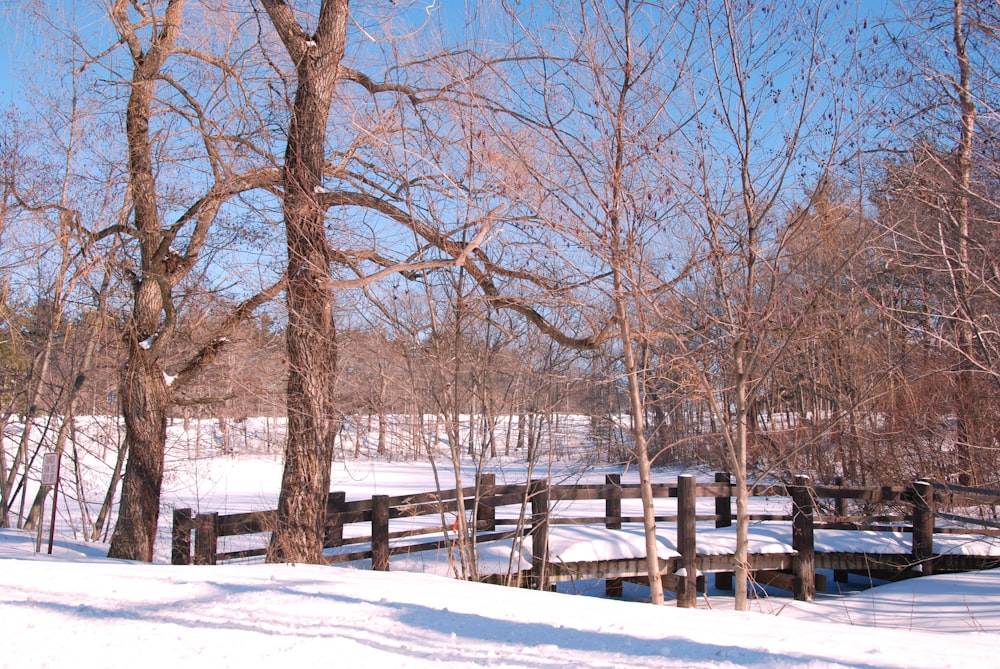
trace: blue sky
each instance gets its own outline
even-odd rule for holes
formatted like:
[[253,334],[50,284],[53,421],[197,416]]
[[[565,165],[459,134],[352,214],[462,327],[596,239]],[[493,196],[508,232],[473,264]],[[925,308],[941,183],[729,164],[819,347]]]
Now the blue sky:
[[4,39],[0,40],[0,107],[5,107],[13,102],[15,87],[15,76],[13,60],[17,41],[16,37],[11,38],[12,18],[7,16],[10,10],[0,9],[0,31],[6,34]]

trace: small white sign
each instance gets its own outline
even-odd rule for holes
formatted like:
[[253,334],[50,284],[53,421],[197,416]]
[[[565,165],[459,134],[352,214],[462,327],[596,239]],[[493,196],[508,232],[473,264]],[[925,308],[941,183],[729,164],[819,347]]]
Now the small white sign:
[[58,475],[58,470],[59,458],[57,453],[47,453],[43,455],[43,462],[41,484],[45,486],[51,486],[56,484]]

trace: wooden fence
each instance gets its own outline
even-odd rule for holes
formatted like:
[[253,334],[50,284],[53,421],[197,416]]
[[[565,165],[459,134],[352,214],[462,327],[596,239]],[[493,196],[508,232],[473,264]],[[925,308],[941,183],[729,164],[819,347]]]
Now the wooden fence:
[[[456,536],[451,520],[471,509],[470,534],[478,544],[512,537],[530,544],[533,558],[530,572],[520,575],[535,588],[546,588],[551,582],[576,578],[606,578],[609,595],[620,591],[622,579],[637,580],[646,576],[645,560],[609,561],[569,565],[547,561],[550,526],[565,524],[601,525],[609,530],[621,529],[624,523],[642,523],[642,516],[622,516],[622,500],[640,498],[639,484],[622,484],[618,475],[610,473],[603,484],[555,484],[539,479],[526,484],[498,485],[493,474],[482,474],[471,487],[397,496],[376,495],[369,499],[348,502],[343,491],[329,494],[323,546],[334,551],[325,558],[332,563],[370,559],[373,570],[388,570],[391,556],[454,546]],[[833,569],[838,580],[851,571],[930,574],[937,570],[956,571],[994,566],[998,561],[934,554],[934,533],[962,532],[985,536],[1000,536],[1000,523],[937,511],[939,505],[965,507],[1000,504],[1000,492],[921,481],[904,486],[873,487],[812,485],[808,476],[797,476],[791,484],[753,486],[750,496],[791,498],[789,514],[751,514],[750,521],[785,521],[792,525],[792,552],[751,556],[751,568],[758,580],[792,590],[797,599],[811,599],[815,596],[817,568]],[[697,523],[714,522],[715,528],[733,525],[732,498],[734,490],[729,474],[721,473],[711,482],[698,484],[693,476],[680,476],[675,482],[653,484],[654,498],[677,498],[677,514],[656,516],[657,524],[676,524],[678,559],[660,561],[664,586],[676,591],[680,606],[693,606],[699,584],[698,573],[716,572],[716,586],[731,589],[732,556],[704,556],[697,553]],[[218,552],[219,538],[255,534],[268,535],[274,527],[276,511],[223,515],[178,509],[173,514],[172,564],[207,564],[265,556],[266,548]],[[838,529],[899,531],[913,534],[907,555],[817,554],[814,542],[815,529]],[[592,517],[567,516],[552,511],[558,501],[604,501],[604,515]],[[431,516],[427,526],[390,532],[391,520]],[[714,514],[697,514],[697,498],[715,498]],[[981,527],[976,530],[935,526],[935,517]],[[345,536],[345,527],[359,527],[370,527],[369,534]],[[881,514],[856,513],[865,504],[878,504]],[[514,513],[498,514],[498,509],[514,506]],[[891,506],[898,512],[884,513]]]

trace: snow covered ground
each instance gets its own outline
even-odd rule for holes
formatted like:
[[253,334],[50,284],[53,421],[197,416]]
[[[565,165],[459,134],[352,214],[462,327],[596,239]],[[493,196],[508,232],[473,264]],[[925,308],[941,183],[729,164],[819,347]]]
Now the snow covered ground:
[[461,582],[436,576],[401,572],[377,573],[343,568],[296,565],[247,565],[196,567],[123,563],[101,557],[101,546],[58,542],[51,556],[32,554],[32,538],[23,532],[1,531],[0,536],[0,626],[4,636],[0,666],[76,667],[165,666],[243,667],[319,665],[378,667],[886,667],[1000,667],[1000,571],[922,578],[817,603],[790,603],[769,614],[675,608]]
[[[230,667],[293,666],[298,663],[375,667],[879,667],[1000,667],[1000,570],[972,574],[925,577],[845,595],[825,595],[811,604],[763,594],[750,614],[733,613],[727,596],[711,590],[696,611],[560,593],[544,593],[456,581],[436,575],[404,572],[376,573],[344,567],[289,565],[231,565],[211,567],[167,566],[169,509],[175,507],[231,512],[274,507],[281,463],[272,456],[173,460],[167,477],[156,565],[125,563],[103,558],[107,546],[74,541],[73,504],[61,505],[54,555],[34,554],[34,537],[16,530],[0,530],[0,666],[116,667],[128,664]],[[434,470],[425,463],[383,463],[363,459],[335,464],[333,488],[347,491],[349,498],[434,489]],[[523,465],[507,461],[498,470],[499,480],[523,481],[528,474]],[[581,477],[573,468],[561,465],[548,472],[567,481]],[[442,488],[454,485],[454,472],[439,467]],[[645,592],[637,586],[626,589],[627,598],[641,599]],[[563,590],[586,590],[588,584],[563,584]],[[593,542],[574,550],[605,551]]]

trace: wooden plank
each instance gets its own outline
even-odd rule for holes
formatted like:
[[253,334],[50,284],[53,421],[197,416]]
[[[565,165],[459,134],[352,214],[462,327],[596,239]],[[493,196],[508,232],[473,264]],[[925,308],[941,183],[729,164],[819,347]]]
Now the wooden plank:
[[[605,501],[605,518],[604,522],[607,529],[618,530],[622,527],[621,517],[622,511],[621,498],[621,483],[620,474],[606,474],[604,495]],[[620,590],[621,585],[619,580],[618,587]]]
[[[835,510],[836,516],[840,519],[846,518],[849,514],[849,510],[848,499],[843,496],[835,496]],[[841,476],[837,476],[835,482],[835,486],[842,489],[847,488],[844,484],[844,478]],[[818,491],[816,494],[819,495]]]
[[216,558],[217,562],[229,561],[234,560],[266,556],[267,552],[267,548],[262,548],[258,549],[251,549],[217,554]]
[[749,494],[752,497],[787,497],[791,495],[783,484],[778,484],[776,485],[755,485],[750,487]]
[[816,515],[813,522],[818,526],[819,524],[842,525],[849,526],[845,529],[852,529],[850,526],[869,525],[876,523],[902,523],[906,521],[908,517],[901,515],[880,515],[858,516],[824,516]]
[[195,540],[194,565],[215,565],[217,561],[217,535],[218,513],[199,513],[195,519]]
[[[985,537],[993,537],[1000,536],[1000,529],[982,529],[953,527],[949,528],[945,527],[935,527],[935,534],[968,534]],[[937,513],[937,516],[947,518],[948,514]],[[973,522],[970,518],[967,522]]]
[[[762,554],[749,554],[748,559],[748,565],[751,570],[788,570],[792,568],[794,557],[793,553],[764,553]],[[699,555],[696,563],[698,571],[705,573],[732,572],[734,568],[733,555]]]
[[477,495],[475,503],[474,517],[476,524],[476,528],[491,531],[495,530],[496,524],[496,507],[494,501],[494,490],[496,483],[496,475],[491,473],[483,473],[478,476],[477,489]]
[[696,486],[696,496],[700,498],[707,497],[732,497],[732,487],[728,480],[724,479],[726,473],[715,473],[716,478],[714,483],[698,483]]
[[791,487],[793,506],[792,548],[796,551],[796,558],[793,563],[793,594],[796,600],[811,601],[815,599],[815,557],[813,519],[814,505],[809,476],[797,475],[795,479],[795,485]]
[[946,554],[941,554],[934,557],[934,573],[945,573],[975,571],[987,569],[992,569],[1000,567],[1000,557],[994,556],[981,556]]
[[371,535],[372,571],[388,571],[390,554],[389,537],[389,497],[384,495],[377,495],[372,497],[371,525],[372,525]]
[[505,484],[494,486],[494,496],[512,499],[516,501],[504,502],[504,505],[520,503],[516,500],[524,500],[527,496],[527,486],[523,484]]
[[401,506],[427,504],[450,500],[454,500],[458,497],[474,497],[476,493],[475,485],[462,488],[460,496],[458,489],[445,489],[438,491],[433,491],[422,493],[413,493],[395,496],[389,496],[388,501],[390,506]]
[[531,536],[532,558],[532,577],[534,581],[534,588],[541,590],[548,590],[548,572],[547,568],[549,539],[548,535],[549,505],[549,488],[547,480],[533,480],[531,486]]
[[191,533],[194,528],[193,516],[191,508],[173,509],[172,520],[171,547],[171,565],[190,565],[192,561],[191,552]]
[[943,483],[939,482],[931,482],[932,487],[936,490],[943,492],[950,496],[950,501],[954,504],[958,499],[962,503],[967,503],[971,506],[1000,504],[1000,490]]
[[[797,588],[796,581],[797,578],[792,573],[781,571],[757,571],[752,573],[751,578],[755,583],[776,588],[795,593]],[[827,577],[823,574],[814,574],[813,590],[824,592],[827,590]]]
[[816,485],[814,489],[815,498],[847,499],[873,501],[903,501],[908,488],[901,486],[864,486],[860,487],[854,486],[841,486]]
[[[677,497],[677,488],[676,484],[672,485],[668,484],[654,484],[651,485],[654,498],[673,498]],[[637,485],[636,492],[641,492]]]
[[[364,499],[362,500],[358,500],[345,502],[343,510],[343,513],[350,515],[356,514],[360,512],[370,512],[372,505],[372,499]],[[371,517],[366,515],[366,521]],[[357,523],[362,521],[353,521]]]
[[[1000,522],[941,512],[936,512],[936,517],[948,520],[967,523],[989,528],[1000,529]],[[935,528],[935,532],[940,533],[969,533],[980,534],[991,530],[987,530],[962,528]]]
[[553,501],[578,501],[599,500],[604,498],[606,484],[561,484],[550,486],[550,499]]
[[720,472],[715,474],[715,480],[720,489],[715,495],[715,512],[716,516],[715,523],[717,528],[732,526],[732,496],[731,475],[726,472]]
[[900,569],[910,569],[913,565],[912,556],[908,554],[864,553],[833,553],[817,552],[815,556],[817,569],[841,570],[852,572],[870,570],[889,570],[896,571]]
[[323,561],[328,564],[337,564],[367,559],[371,558],[372,554],[370,550],[347,553],[342,553],[331,555],[326,555],[323,557]]
[[775,587],[790,592],[794,593],[796,590],[795,582],[797,578],[790,573],[781,571],[759,571],[751,573],[750,577],[752,582],[765,586]]
[[331,492],[328,498],[327,511],[327,515],[324,528],[324,548],[336,547],[343,542],[344,519],[340,512],[344,507],[346,503],[346,492]]
[[518,492],[516,493],[499,493],[494,496],[494,504],[496,507],[507,506],[520,506],[528,503],[524,492]]
[[[451,499],[420,504],[408,504],[390,507],[390,519],[409,518],[444,514],[456,513],[458,509],[458,500]],[[471,497],[463,501],[463,508],[468,509],[473,508],[475,503],[475,498]]]
[[705,593],[706,580],[703,574],[689,580],[686,576],[681,576],[676,574],[665,574],[661,576],[661,582],[664,589],[677,593],[677,606],[683,608],[694,608],[694,605],[686,604],[682,605],[681,602],[691,600],[696,603],[697,599],[697,593]]
[[596,517],[566,517],[550,516],[549,521],[549,525],[600,525],[604,524],[606,520],[606,516]]
[[678,550],[681,554],[680,563],[680,569],[684,571],[684,577],[679,579],[675,587],[670,589],[677,591],[677,606],[681,608],[695,608],[697,601],[696,583],[697,579],[696,515],[695,510],[697,501],[695,493],[695,477],[691,475],[683,475],[678,477],[678,510],[679,520],[677,526],[677,538]]
[[218,517],[217,531],[219,536],[235,536],[273,531],[277,511],[262,511],[256,512],[230,514]]
[[912,484],[913,494],[913,519],[912,552],[914,560],[922,565],[924,574],[933,574],[934,565],[931,559],[933,555],[934,511],[934,504],[933,489],[930,483],[926,481],[917,481]]
[[340,518],[339,521],[344,525],[357,523],[370,522],[371,518],[371,511],[370,508],[366,510],[344,511],[339,514]]
[[[637,577],[647,577],[647,561],[643,558],[630,558],[626,559],[597,561],[591,562],[549,562],[548,567],[548,575],[549,581],[554,582],[580,580],[594,580]],[[668,559],[658,558],[660,574],[675,572],[678,563],[676,558]]]
[[508,574],[489,574],[480,576],[479,582],[488,584],[499,585],[509,587],[525,587],[530,582],[531,576],[530,570],[524,570]]

